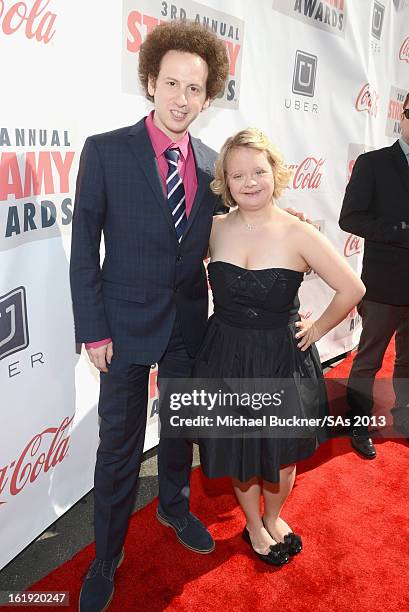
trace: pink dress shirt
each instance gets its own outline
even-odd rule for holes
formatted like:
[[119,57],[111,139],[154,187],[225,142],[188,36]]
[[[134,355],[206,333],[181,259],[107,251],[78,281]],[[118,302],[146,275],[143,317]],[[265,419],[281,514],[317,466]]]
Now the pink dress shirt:
[[[181,153],[179,160],[179,172],[184,185],[186,198],[186,211],[187,217],[189,217],[197,190],[197,177],[194,156],[188,132],[177,143],[172,140],[154,124],[154,110],[146,118],[145,125],[155,153],[155,157],[158,165],[160,176],[162,180],[164,195],[166,198],[166,178],[168,170],[168,163],[163,153],[169,148],[179,148]],[[85,344],[85,349],[96,348],[105,345],[112,341],[111,337],[105,339]]]

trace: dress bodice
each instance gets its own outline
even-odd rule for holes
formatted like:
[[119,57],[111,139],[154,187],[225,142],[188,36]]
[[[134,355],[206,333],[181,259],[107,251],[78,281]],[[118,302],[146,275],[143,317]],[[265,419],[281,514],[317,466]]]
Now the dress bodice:
[[224,322],[237,327],[260,329],[282,327],[299,319],[298,313],[299,303],[297,293],[303,278],[303,272],[278,267],[255,270],[251,270],[223,261],[210,262],[208,267],[209,279],[213,294],[214,308],[214,314]]

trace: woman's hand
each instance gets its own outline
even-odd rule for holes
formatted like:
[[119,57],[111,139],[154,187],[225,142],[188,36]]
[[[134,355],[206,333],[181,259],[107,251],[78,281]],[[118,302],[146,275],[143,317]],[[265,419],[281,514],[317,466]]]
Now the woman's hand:
[[305,320],[296,322],[295,325],[300,330],[295,334],[295,338],[301,341],[296,345],[302,351],[307,350],[313,343],[317,341],[322,337],[315,322],[313,321]]

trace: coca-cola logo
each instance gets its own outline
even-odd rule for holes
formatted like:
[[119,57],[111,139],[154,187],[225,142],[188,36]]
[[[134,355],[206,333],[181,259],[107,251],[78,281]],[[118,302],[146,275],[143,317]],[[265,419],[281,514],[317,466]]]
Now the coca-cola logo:
[[296,165],[294,164],[289,166],[289,169],[293,170],[294,173],[291,185],[293,189],[318,189],[321,183],[323,172],[323,167],[325,160],[321,158],[319,159],[311,156],[304,159],[300,164]]
[[30,8],[30,2],[25,2],[21,1],[12,3],[9,6],[5,0],[0,0],[0,30],[6,35],[12,35],[20,29],[24,29],[25,36],[29,39],[35,38],[38,42],[42,42],[46,45],[51,41],[55,34],[54,24],[57,16],[56,14],[46,10],[49,5],[51,0],[36,0]]
[[[0,469],[0,495],[5,491],[6,487],[11,496],[16,496],[27,486],[34,483],[42,472],[46,473],[64,460],[68,451],[70,438],[69,429],[74,417],[65,417],[58,427],[50,427],[45,429],[31,438],[24,448],[19,457]],[[0,500],[0,505],[7,502]]]
[[409,63],[409,37],[407,37],[403,42],[399,52],[399,59],[408,63]]
[[362,252],[362,239],[354,234],[350,234],[347,239],[345,243],[344,250],[344,257],[350,257],[354,255],[358,254]]
[[369,116],[370,115],[376,118],[378,110],[378,103],[379,95],[374,88],[369,85],[367,82],[361,89],[357,97],[355,107],[358,112],[368,112]]

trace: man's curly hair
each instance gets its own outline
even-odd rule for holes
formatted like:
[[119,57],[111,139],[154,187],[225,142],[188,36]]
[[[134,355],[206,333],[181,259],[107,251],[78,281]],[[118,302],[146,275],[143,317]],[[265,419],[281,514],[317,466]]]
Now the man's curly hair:
[[208,67],[208,74],[206,86],[206,97],[212,100],[223,91],[228,74],[229,62],[225,45],[216,34],[201,24],[186,20],[181,21],[173,21],[158,25],[147,37],[140,47],[139,64],[139,77],[147,98],[153,102],[153,98],[148,91],[148,80],[150,75],[155,80],[159,73],[162,58],[168,51],[173,50],[195,54],[201,57],[206,63]]

